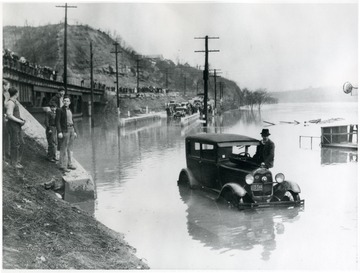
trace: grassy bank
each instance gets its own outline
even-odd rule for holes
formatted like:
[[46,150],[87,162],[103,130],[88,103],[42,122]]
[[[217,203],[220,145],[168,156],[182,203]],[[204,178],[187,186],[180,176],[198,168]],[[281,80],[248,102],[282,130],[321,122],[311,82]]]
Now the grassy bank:
[[45,157],[45,151],[31,140],[27,138],[22,161],[24,169],[20,171],[16,170],[3,161],[3,269],[147,269],[148,267],[144,262],[135,256],[135,249],[127,244],[122,235],[109,229],[97,221],[92,216],[59,198],[54,191],[45,189],[43,184],[53,180],[58,189],[62,184],[61,174],[56,164],[47,161]]

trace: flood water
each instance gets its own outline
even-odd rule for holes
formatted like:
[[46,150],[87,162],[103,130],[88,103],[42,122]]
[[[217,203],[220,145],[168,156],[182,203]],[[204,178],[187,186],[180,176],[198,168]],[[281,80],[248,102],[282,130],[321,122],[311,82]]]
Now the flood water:
[[[95,202],[95,217],[111,229],[125,234],[125,239],[137,249],[136,255],[145,260],[152,269],[247,269],[266,270],[270,269],[285,270],[353,270],[357,268],[357,233],[358,214],[357,151],[319,148],[319,138],[304,138],[299,143],[299,136],[320,136],[322,124],[303,123],[307,121],[317,119],[327,120],[337,118],[346,124],[357,123],[357,103],[333,104],[329,103],[315,104],[281,104],[264,106],[261,111],[240,110],[228,112],[210,123],[208,132],[236,133],[258,138],[262,128],[267,127],[276,146],[273,173],[283,172],[287,179],[297,182],[301,189],[301,198],[306,200],[304,208],[269,208],[245,211],[236,210],[214,201],[215,196],[196,190],[179,189],[177,182],[179,172],[185,165],[184,137],[202,130],[200,125],[182,129],[176,122],[169,122],[165,119],[154,122],[145,127],[120,129],[115,125],[102,122],[92,130],[87,119],[78,123],[79,137],[75,144],[74,156],[92,175],[96,183],[97,198]],[[296,120],[298,125],[292,124]]]

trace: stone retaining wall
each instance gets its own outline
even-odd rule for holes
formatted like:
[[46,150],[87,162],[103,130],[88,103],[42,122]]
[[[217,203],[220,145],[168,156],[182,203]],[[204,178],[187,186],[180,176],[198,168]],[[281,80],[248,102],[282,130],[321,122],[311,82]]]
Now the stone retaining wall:
[[[64,200],[71,202],[76,202],[75,199],[78,198],[77,202],[81,201],[85,201],[89,199],[94,199],[96,194],[95,188],[95,184],[92,178],[82,166],[74,158],[73,163],[77,169],[70,172],[63,176],[63,180],[65,185],[65,195]],[[47,141],[44,127],[20,104],[20,116],[27,121],[22,127],[24,134],[35,141],[47,151]]]

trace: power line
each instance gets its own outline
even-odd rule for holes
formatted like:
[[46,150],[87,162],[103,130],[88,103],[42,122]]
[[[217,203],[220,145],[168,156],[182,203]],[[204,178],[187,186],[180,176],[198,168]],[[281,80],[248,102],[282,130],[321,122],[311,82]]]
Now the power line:
[[77,6],[70,6],[65,3],[65,6],[57,6],[55,7],[61,8],[65,8],[65,13],[64,30],[64,68],[63,79],[64,83],[65,93],[67,93],[67,9],[70,8],[77,8]]
[[120,51],[118,51],[118,48],[119,44],[120,43],[116,42],[112,45],[115,45],[115,51],[110,52],[113,53],[115,53],[116,70],[116,87],[117,93],[116,91],[117,97],[117,105],[118,115],[120,115],[120,109],[119,94],[118,77],[118,53],[120,53]]
[[208,54],[210,52],[219,52],[219,50],[209,50],[208,47],[208,40],[211,39],[219,39],[219,37],[212,37],[207,36],[203,37],[196,37],[193,39],[205,39],[205,50],[197,51],[194,52],[205,52],[205,65],[203,77],[204,81],[204,105],[205,117],[205,121],[204,125],[206,128],[207,124],[207,114],[208,110],[207,110],[208,90],[208,83],[209,73]]
[[216,111],[217,105],[217,95],[216,82],[216,78],[220,76],[217,76],[217,70],[219,74],[222,72],[218,71],[220,69],[214,69],[214,74],[209,76],[214,77],[214,95],[215,99],[214,97],[215,104],[214,107]]

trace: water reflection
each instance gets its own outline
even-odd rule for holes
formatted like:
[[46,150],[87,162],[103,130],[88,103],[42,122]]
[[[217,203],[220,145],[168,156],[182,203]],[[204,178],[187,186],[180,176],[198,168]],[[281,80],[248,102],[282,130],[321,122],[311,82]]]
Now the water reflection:
[[335,148],[321,148],[321,164],[323,165],[336,164],[340,164],[358,162],[358,151],[356,150],[350,150]]
[[272,252],[276,249],[276,237],[285,233],[285,227],[286,223],[292,223],[300,219],[299,211],[304,209],[298,207],[286,208],[271,208],[255,210],[238,211],[234,209],[227,208],[225,204],[216,202],[211,194],[200,191],[192,190],[185,186],[179,186],[179,191],[182,201],[188,206],[187,210],[187,226],[189,235],[195,240],[199,241],[212,249],[219,249],[223,252],[229,251],[235,249],[247,251],[252,249],[258,245],[262,246],[261,257],[262,260],[269,260]]
[[240,120],[245,124],[254,124],[262,126],[262,120],[261,111],[253,110],[232,110],[234,111],[225,112],[223,115],[223,126],[229,127],[234,125]]

